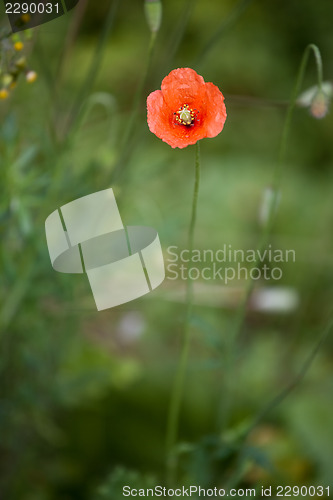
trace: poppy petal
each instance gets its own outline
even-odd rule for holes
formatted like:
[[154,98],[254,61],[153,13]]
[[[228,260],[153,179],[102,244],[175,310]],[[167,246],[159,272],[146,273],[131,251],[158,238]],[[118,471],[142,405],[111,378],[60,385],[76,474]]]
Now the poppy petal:
[[159,137],[158,133],[160,129],[170,127],[169,119],[170,111],[166,105],[163,96],[162,92],[160,90],[156,90],[149,95],[147,99],[147,116],[148,126],[151,132],[155,134]]
[[217,86],[210,82],[206,82],[207,101],[207,105],[205,122],[206,128],[206,137],[214,137],[218,135],[222,130],[227,116],[226,109],[224,102],[224,97],[220,91]]
[[178,135],[173,132],[173,114],[166,104],[161,91],[157,90],[150,94],[147,99],[147,118],[148,126],[151,132],[174,148],[183,146],[179,145]]
[[191,107],[194,103],[196,108],[200,108],[200,112],[205,106],[205,83],[203,77],[199,75],[193,70],[190,68],[180,68],[171,71],[169,75],[164,78],[161,85],[161,89],[165,100],[168,106],[175,111],[185,104],[187,104]]

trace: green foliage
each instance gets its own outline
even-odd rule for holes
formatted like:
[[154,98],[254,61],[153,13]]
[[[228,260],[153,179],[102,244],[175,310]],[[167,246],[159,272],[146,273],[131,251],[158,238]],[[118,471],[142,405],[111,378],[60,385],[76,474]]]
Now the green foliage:
[[128,485],[132,489],[140,490],[141,489],[153,488],[156,484],[152,477],[141,475],[137,472],[127,470],[119,466],[106,480],[104,484],[99,489],[95,500],[117,500],[123,498],[123,487]]
[[[184,282],[167,280],[157,291],[131,303],[98,314],[85,277],[55,273],[49,261],[44,232],[45,217],[64,203],[112,185],[125,223],[152,226],[158,230],[167,263],[169,245],[185,248],[194,173],[194,149],[173,150],[150,133],[146,124],[145,95],[160,87],[161,79],[174,67],[191,66],[225,93],[228,116],[224,132],[215,139],[202,141],[202,173],[194,247],[217,250],[225,244],[241,249],[256,248],[261,231],[259,213],[264,191],[271,184],[286,108],[304,47],[312,40],[321,48],[325,80],[332,80],[331,22],[333,6],[324,0],[297,2],[202,2],[164,1],[162,25],[149,56],[149,31],[144,18],[143,2],[93,2],[36,30],[29,58],[39,77],[32,85],[19,84],[0,105],[0,497],[9,500],[115,500],[122,498],[122,487],[146,488],[165,483],[165,442],[166,418],[172,383],[178,361],[184,318]],[[294,380],[330,316],[333,297],[332,236],[332,114],[317,122],[306,109],[295,109],[281,184],[282,196],[269,243],[275,248],[296,250],[296,262],[283,263],[283,279],[278,283],[259,281],[256,290],[285,287],[297,294],[298,304],[289,310],[266,310],[251,299],[238,343],[234,349],[229,345],[237,308],[244,294],[245,280],[237,280],[225,287],[222,282],[195,282],[190,359],[180,420],[178,483],[227,487],[287,484],[332,486],[332,341],[329,337],[301,385],[248,432],[252,423],[269,402]],[[317,83],[314,66],[309,66],[303,91]]]

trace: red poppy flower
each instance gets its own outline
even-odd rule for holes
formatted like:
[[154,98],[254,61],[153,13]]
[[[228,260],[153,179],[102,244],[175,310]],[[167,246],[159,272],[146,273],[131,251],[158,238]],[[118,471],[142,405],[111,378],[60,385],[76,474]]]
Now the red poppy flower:
[[147,120],[150,131],[174,148],[182,148],[195,143],[199,140],[206,137],[216,137],[222,130],[227,116],[223,95],[213,83],[207,82],[191,68],[180,68],[172,71],[162,81],[161,89],[153,92],[147,97]]

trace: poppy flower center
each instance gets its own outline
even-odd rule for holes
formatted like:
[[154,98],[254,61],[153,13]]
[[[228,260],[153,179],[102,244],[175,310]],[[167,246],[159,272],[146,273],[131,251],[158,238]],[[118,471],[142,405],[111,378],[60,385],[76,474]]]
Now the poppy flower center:
[[178,123],[182,125],[190,126],[194,123],[196,115],[195,111],[186,104],[182,106],[181,106],[178,111],[173,114],[175,114],[175,118]]

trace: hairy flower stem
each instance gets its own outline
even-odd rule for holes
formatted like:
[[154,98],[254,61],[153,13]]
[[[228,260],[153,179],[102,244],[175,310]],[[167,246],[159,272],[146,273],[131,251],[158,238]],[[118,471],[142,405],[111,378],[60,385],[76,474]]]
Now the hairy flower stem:
[[[177,441],[178,433],[180,409],[184,390],[184,382],[187,368],[190,340],[190,323],[193,306],[193,281],[189,275],[186,284],[186,313],[183,337],[183,344],[180,358],[172,392],[168,415],[166,440],[167,466],[167,477],[168,483],[171,487],[175,483],[175,479],[177,466],[177,455],[175,451],[175,446]],[[190,256],[192,252],[197,212],[197,206],[200,178],[200,146],[198,141],[196,147],[195,176],[195,180],[192,204],[192,208],[188,239],[188,248]]]
[[[313,51],[315,57],[317,73],[318,86],[321,90],[323,79],[323,70],[321,54],[317,46],[313,44],[309,44],[306,48],[302,57],[295,84],[288,107],[282,133],[278,157],[273,173],[272,188],[272,195],[268,207],[268,211],[258,246],[258,254],[262,254],[267,245],[274,221],[279,197],[279,190],[283,166],[284,166],[287,147],[287,142],[290,132],[292,117],[301,88],[310,52]],[[227,360],[226,373],[229,373],[232,368],[238,338],[240,334],[244,321],[247,309],[247,305],[254,286],[254,282],[251,278],[248,283],[242,300],[238,309],[235,322],[230,334]],[[231,395],[234,389],[229,385],[223,395],[223,403],[219,409],[218,424],[218,429],[225,429],[228,423],[228,419],[231,403]],[[253,268],[260,266],[260,259],[259,256],[254,264]],[[233,380],[234,376],[229,378]]]

